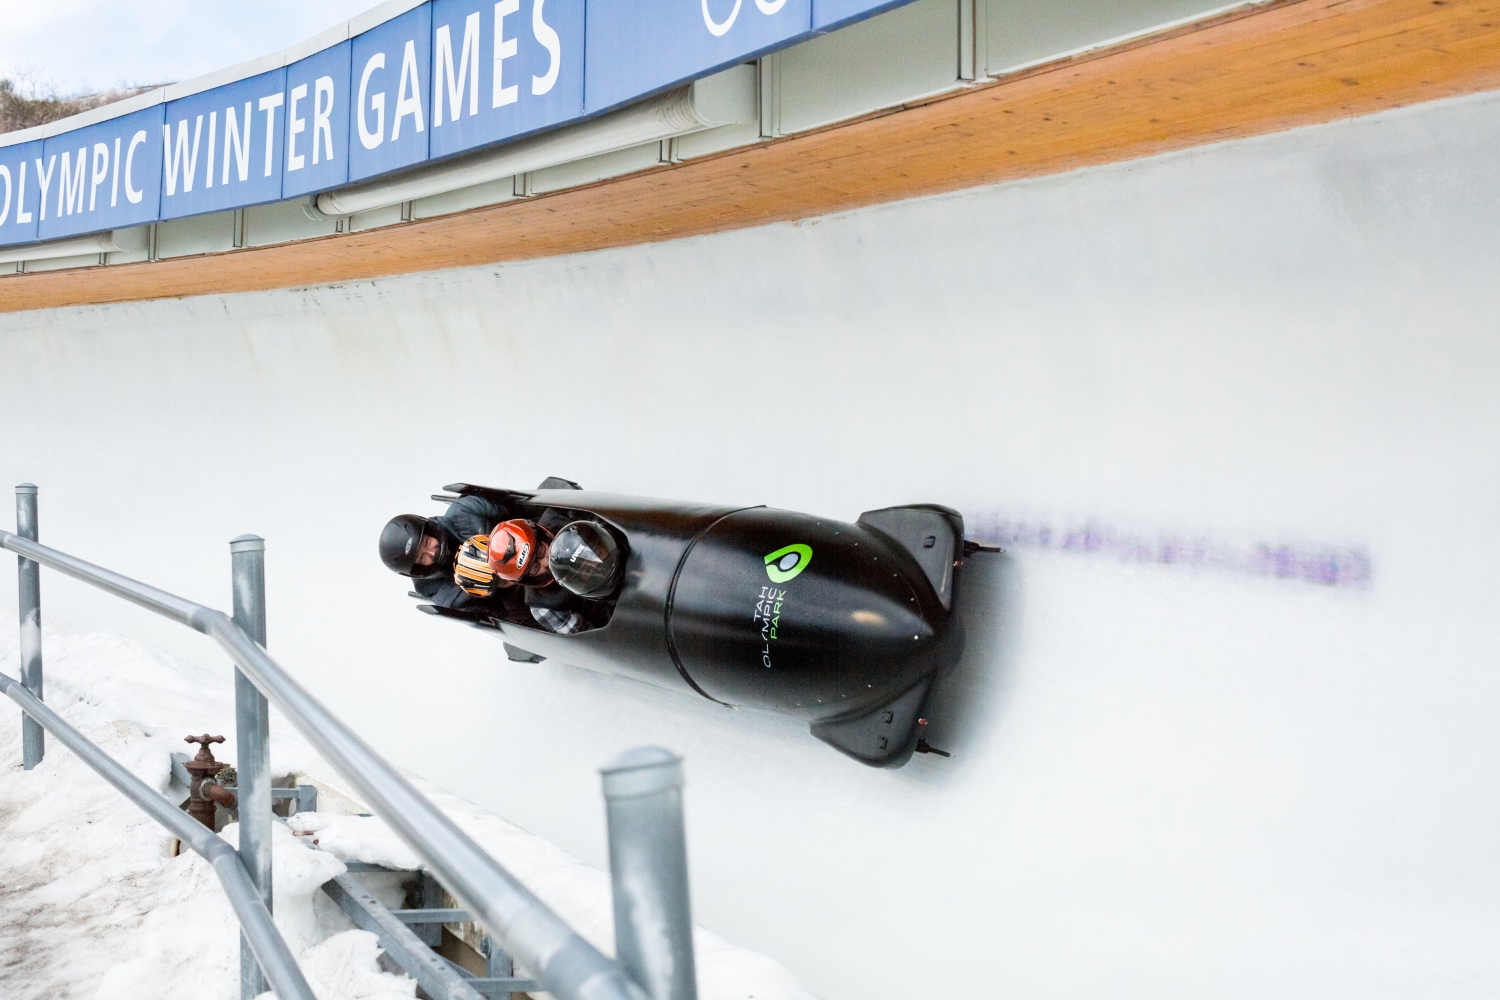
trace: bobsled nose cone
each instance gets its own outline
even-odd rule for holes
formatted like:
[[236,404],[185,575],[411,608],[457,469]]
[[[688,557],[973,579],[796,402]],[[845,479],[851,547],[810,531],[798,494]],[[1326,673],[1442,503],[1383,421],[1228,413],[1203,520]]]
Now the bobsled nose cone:
[[683,670],[706,695],[726,703],[775,709],[815,722],[862,711],[901,695],[936,670],[934,651],[950,621],[919,566],[884,536],[866,528],[756,507],[723,517],[699,537],[677,573],[669,622],[670,637]]

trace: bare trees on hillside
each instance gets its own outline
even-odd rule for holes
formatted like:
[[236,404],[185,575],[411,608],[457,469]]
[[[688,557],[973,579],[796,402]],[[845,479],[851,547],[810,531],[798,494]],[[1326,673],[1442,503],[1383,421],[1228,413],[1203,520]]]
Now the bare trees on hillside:
[[47,123],[130,97],[154,88],[150,87],[121,87],[96,93],[67,97],[59,95],[56,89],[43,83],[34,71],[22,71],[0,76],[0,134]]

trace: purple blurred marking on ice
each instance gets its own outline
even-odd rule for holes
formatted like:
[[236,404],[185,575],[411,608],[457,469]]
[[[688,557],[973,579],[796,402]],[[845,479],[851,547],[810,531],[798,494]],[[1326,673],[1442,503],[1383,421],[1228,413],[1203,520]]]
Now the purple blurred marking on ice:
[[1093,520],[1073,527],[1060,527],[1041,520],[1004,518],[991,511],[966,516],[973,540],[994,545],[1108,554],[1124,561],[1195,567],[1210,567],[1253,576],[1269,576],[1335,587],[1362,587],[1370,585],[1374,573],[1371,558],[1361,550],[1315,543],[1228,542],[1205,536],[1183,536],[1166,533],[1154,537],[1118,530]]

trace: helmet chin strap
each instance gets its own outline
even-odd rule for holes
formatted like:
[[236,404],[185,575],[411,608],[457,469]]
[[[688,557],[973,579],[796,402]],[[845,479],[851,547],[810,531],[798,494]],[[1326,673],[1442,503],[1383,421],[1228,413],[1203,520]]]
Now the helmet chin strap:
[[546,559],[548,568],[544,570],[539,568],[542,564],[541,554],[548,552],[551,542],[555,536],[539,525],[534,526],[536,538],[530,562],[520,581],[523,586],[544,587],[551,586],[556,582],[550,571],[550,558]]

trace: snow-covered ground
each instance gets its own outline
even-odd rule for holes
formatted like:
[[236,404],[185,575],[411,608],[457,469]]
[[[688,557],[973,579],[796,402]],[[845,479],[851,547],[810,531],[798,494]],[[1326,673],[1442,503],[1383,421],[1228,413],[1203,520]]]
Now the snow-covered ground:
[[[20,709],[0,698],[0,994],[8,1000],[231,1000],[238,996],[238,934],[232,913],[208,864],[190,852],[173,858],[171,837],[52,739],[42,764],[29,773],[21,770]],[[231,673],[184,663],[142,644],[108,633],[85,633],[48,623],[44,630],[45,694],[53,709],[147,783],[179,801],[187,791],[171,778],[169,753],[187,751],[187,733],[223,733],[229,742],[215,748],[218,759],[234,761]],[[415,995],[412,980],[379,971],[376,936],[356,929],[318,889],[354,860],[415,869],[418,860],[379,818],[319,812],[274,825],[275,919],[321,1000],[394,1000]],[[516,876],[601,950],[611,953],[613,932],[608,875],[498,817],[415,777],[420,788]],[[803,998],[813,995],[777,962],[696,930],[700,993],[704,1000]],[[331,790],[343,785],[303,740],[272,713],[272,773],[306,773]],[[16,625],[8,618],[0,624],[0,670],[18,675]],[[238,828],[230,825],[222,835],[233,842]]]

